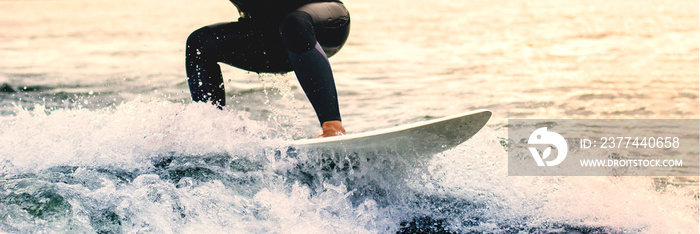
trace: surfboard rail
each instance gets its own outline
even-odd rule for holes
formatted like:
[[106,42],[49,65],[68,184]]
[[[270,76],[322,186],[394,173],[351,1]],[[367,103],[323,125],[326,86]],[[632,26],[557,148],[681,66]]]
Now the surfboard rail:
[[492,114],[489,110],[481,109],[464,113],[383,129],[333,137],[313,139],[306,139],[289,142],[291,146],[302,150],[355,152],[368,150],[400,154],[431,155],[450,149],[469,139],[485,126]]

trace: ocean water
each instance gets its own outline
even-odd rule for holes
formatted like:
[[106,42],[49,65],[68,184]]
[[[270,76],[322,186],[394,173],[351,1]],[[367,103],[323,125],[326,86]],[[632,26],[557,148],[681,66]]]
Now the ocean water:
[[[557,232],[642,233],[698,233],[698,177],[507,177],[507,119],[700,119],[698,2],[689,0],[491,1],[346,0],[352,19],[352,31],[346,47],[332,59],[345,126],[350,133],[398,125],[484,108],[494,111],[494,117],[480,133],[460,146],[419,162],[397,163],[398,156],[385,156],[389,163],[356,164],[349,158],[330,162],[319,155],[288,152],[285,141],[316,136],[320,131],[313,112],[292,74],[278,75],[253,74],[223,65],[229,104],[222,112],[208,105],[190,101],[184,70],[184,43],[190,32],[205,25],[237,19],[237,11],[227,0],[175,1],[34,0],[30,1],[0,1],[0,177],[0,231],[12,233],[371,233],[523,233]],[[688,165],[698,167],[697,158]]]

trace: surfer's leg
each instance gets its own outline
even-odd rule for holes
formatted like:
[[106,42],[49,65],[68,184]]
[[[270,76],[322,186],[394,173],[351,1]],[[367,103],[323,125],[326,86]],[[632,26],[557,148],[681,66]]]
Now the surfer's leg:
[[218,58],[216,49],[219,42],[217,39],[217,34],[212,28],[213,25],[201,28],[195,31],[188,37],[185,50],[186,56],[186,71],[188,78],[188,83],[191,94],[193,100],[199,102],[211,102],[220,108],[225,105],[225,94],[223,84],[223,79],[219,65],[217,64]]
[[186,55],[186,68],[188,81],[193,101],[211,102],[220,108],[225,105],[225,95],[221,70],[217,62],[222,62],[248,71],[272,73],[284,73],[292,70],[287,57],[286,51],[283,46],[277,29],[269,29],[247,22],[231,22],[206,26],[193,32],[187,40]]
[[347,38],[349,31],[349,16],[347,10],[339,3],[312,3],[304,6],[286,16],[280,24],[280,33],[292,66],[303,90],[311,103],[324,130],[323,136],[337,135],[344,133],[344,129],[340,123],[341,119],[338,104],[337,92],[332,71],[326,54],[333,55],[341,48]]

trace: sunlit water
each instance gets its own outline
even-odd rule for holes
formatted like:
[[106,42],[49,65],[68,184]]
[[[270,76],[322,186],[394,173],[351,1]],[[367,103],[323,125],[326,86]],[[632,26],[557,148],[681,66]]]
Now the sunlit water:
[[318,122],[292,75],[259,75],[224,66],[229,105],[223,112],[204,104],[190,103],[184,71],[184,41],[190,32],[204,25],[237,19],[236,9],[227,1],[134,1],[57,0],[49,1],[0,1],[0,98],[0,230],[7,232],[198,232],[278,233],[505,232],[596,232],[695,233],[698,229],[698,177],[651,178],[645,177],[507,177],[507,118],[643,118],[698,119],[700,112],[698,106],[698,1],[507,1],[395,1],[347,0],[353,22],[351,36],[342,52],[332,58],[344,121],[349,132],[358,132],[484,108],[495,112],[489,125],[467,143],[423,161],[403,164],[393,156],[378,164],[354,164],[351,159],[323,160],[322,156],[289,152],[285,140],[311,137],[319,133]]

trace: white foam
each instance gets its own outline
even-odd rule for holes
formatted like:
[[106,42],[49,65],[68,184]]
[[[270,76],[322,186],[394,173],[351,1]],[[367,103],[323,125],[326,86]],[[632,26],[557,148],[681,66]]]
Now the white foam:
[[32,111],[21,109],[16,111],[16,115],[0,117],[0,139],[4,142],[0,146],[0,161],[8,162],[19,168],[43,169],[51,166],[67,164],[78,165],[103,165],[107,164],[127,166],[137,164],[148,157],[158,154],[173,152],[192,155],[228,151],[243,152],[258,150],[263,143],[262,138],[271,138],[266,124],[251,120],[247,117],[245,112],[227,111],[220,111],[210,105],[202,103],[181,104],[162,101],[144,102],[136,100],[127,102],[110,109],[89,110],[85,109],[63,109],[48,111],[38,104]]
[[[652,177],[507,177],[507,156],[498,139],[506,134],[486,128],[465,143],[413,168],[382,169],[380,165],[364,165],[346,170],[329,170],[318,167],[309,155],[274,154],[281,141],[266,124],[251,120],[246,112],[222,111],[203,103],[180,104],[162,101],[145,102],[136,100],[100,110],[70,109],[48,111],[38,105],[32,110],[17,110],[16,115],[0,117],[0,159],[4,164],[2,172],[6,179],[1,185],[14,192],[22,191],[40,197],[43,191],[50,191],[63,197],[71,206],[70,216],[31,226],[21,225],[22,220],[33,219],[15,204],[0,210],[0,215],[17,216],[18,223],[8,222],[6,230],[70,229],[91,231],[107,229],[128,232],[228,232],[233,230],[237,232],[348,233],[384,233],[400,230],[401,222],[428,216],[452,230],[485,232],[566,230],[565,228],[599,228],[604,231],[639,232],[691,232],[698,229],[696,188],[671,186],[658,192]],[[197,158],[207,155],[225,155],[224,161],[249,160],[254,162],[235,166],[201,164]],[[188,174],[173,167],[154,169],[153,159],[172,156],[184,170],[206,167],[195,174]],[[78,167],[61,174],[41,171],[61,166]],[[11,175],[24,175],[39,172],[37,180],[14,179]],[[315,177],[308,182],[297,170],[306,170]],[[97,226],[95,216],[107,220]],[[103,172],[114,168],[128,172]],[[26,182],[37,185],[24,188]],[[118,217],[118,221],[110,221],[110,217]]]

